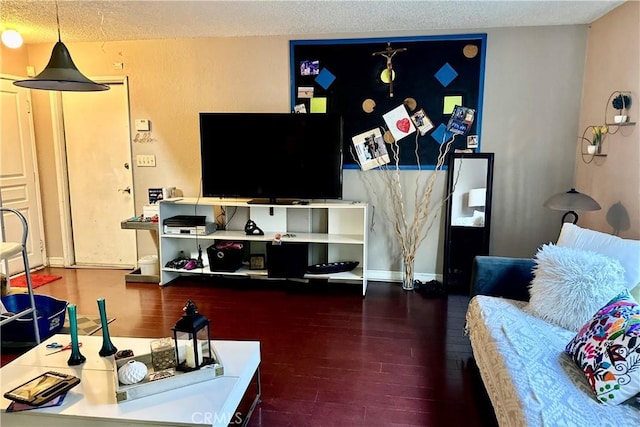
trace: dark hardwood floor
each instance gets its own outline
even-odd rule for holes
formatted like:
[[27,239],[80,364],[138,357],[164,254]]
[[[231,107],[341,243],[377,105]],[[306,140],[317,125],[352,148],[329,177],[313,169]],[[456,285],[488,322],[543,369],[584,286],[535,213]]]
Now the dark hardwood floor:
[[[109,325],[111,336],[150,337],[171,336],[171,328],[181,315],[183,306],[187,299],[195,301],[201,313],[210,318],[213,339],[256,340],[261,342],[262,399],[251,419],[250,426],[496,426],[495,418],[471,357],[470,343],[463,332],[468,297],[454,294],[443,298],[428,298],[417,292],[403,291],[398,283],[370,282],[366,297],[362,297],[360,287],[341,284],[286,282],[213,278],[184,278],[164,288],[151,284],[125,283],[123,270],[69,269],[47,268],[37,273],[62,275],[62,279],[36,289],[37,294],[50,295],[77,304],[79,314],[98,314],[96,298],[105,297],[107,314],[117,319]],[[18,356],[19,351],[3,348],[2,365]]]

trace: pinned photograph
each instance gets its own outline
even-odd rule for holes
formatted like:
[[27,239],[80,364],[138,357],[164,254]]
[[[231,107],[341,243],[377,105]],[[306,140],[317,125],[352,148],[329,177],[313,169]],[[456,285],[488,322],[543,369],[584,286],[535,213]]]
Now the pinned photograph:
[[298,104],[294,106],[294,113],[307,113],[306,105],[304,104]]
[[298,98],[313,98],[314,92],[314,88],[312,87],[304,87],[300,86],[302,87],[298,87],[297,93]]
[[368,131],[352,137],[352,141],[356,152],[358,162],[362,170],[367,170],[390,163],[390,159],[384,142],[382,134],[379,128],[375,128]]
[[396,142],[405,137],[415,132],[416,129],[404,106],[402,104],[382,116],[383,117]]
[[470,135],[468,136],[467,137],[467,148],[478,148],[478,135]]
[[307,75],[317,75],[319,74],[320,66],[319,60],[306,60],[300,62],[300,75],[304,76]]
[[418,129],[421,135],[423,136],[435,126],[422,108],[415,113],[411,117],[415,125]]
[[450,119],[447,125],[447,130],[452,133],[458,135],[462,135],[468,132],[472,125],[474,121],[475,117],[475,110],[467,107],[456,105],[453,111]]

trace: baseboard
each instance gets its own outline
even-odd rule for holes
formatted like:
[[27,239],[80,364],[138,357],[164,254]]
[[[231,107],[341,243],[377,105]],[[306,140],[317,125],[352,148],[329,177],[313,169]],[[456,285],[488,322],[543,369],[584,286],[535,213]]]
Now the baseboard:
[[[395,282],[402,282],[402,272],[400,271],[372,270],[368,270],[368,280],[376,281]],[[436,280],[442,282],[442,275],[438,274],[426,273],[415,273],[414,279],[423,282],[428,282],[432,280]]]
[[60,257],[48,257],[48,265],[51,267],[65,267],[64,262],[64,258]]

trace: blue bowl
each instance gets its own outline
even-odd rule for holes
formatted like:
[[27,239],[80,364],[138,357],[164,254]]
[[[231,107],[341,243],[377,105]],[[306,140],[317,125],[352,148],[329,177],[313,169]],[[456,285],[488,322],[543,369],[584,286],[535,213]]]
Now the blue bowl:
[[[43,340],[57,333],[64,325],[66,310],[68,302],[50,296],[42,295],[34,295],[36,310],[36,316],[38,323],[40,339]],[[33,325],[33,313],[29,314],[1,326],[2,342],[35,342],[35,335]],[[29,295],[25,293],[19,293],[15,294],[11,294],[1,298],[3,304],[8,312],[17,313],[30,307]]]

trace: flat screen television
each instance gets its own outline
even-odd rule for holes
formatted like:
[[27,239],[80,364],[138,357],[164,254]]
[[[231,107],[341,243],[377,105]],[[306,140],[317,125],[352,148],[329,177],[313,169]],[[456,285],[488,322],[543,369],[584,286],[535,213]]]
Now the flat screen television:
[[343,167],[342,136],[343,123],[341,116],[336,114],[250,113],[224,113],[202,112],[200,117],[202,188],[204,197],[249,198],[255,203],[287,203],[316,199],[342,199],[342,171]]

